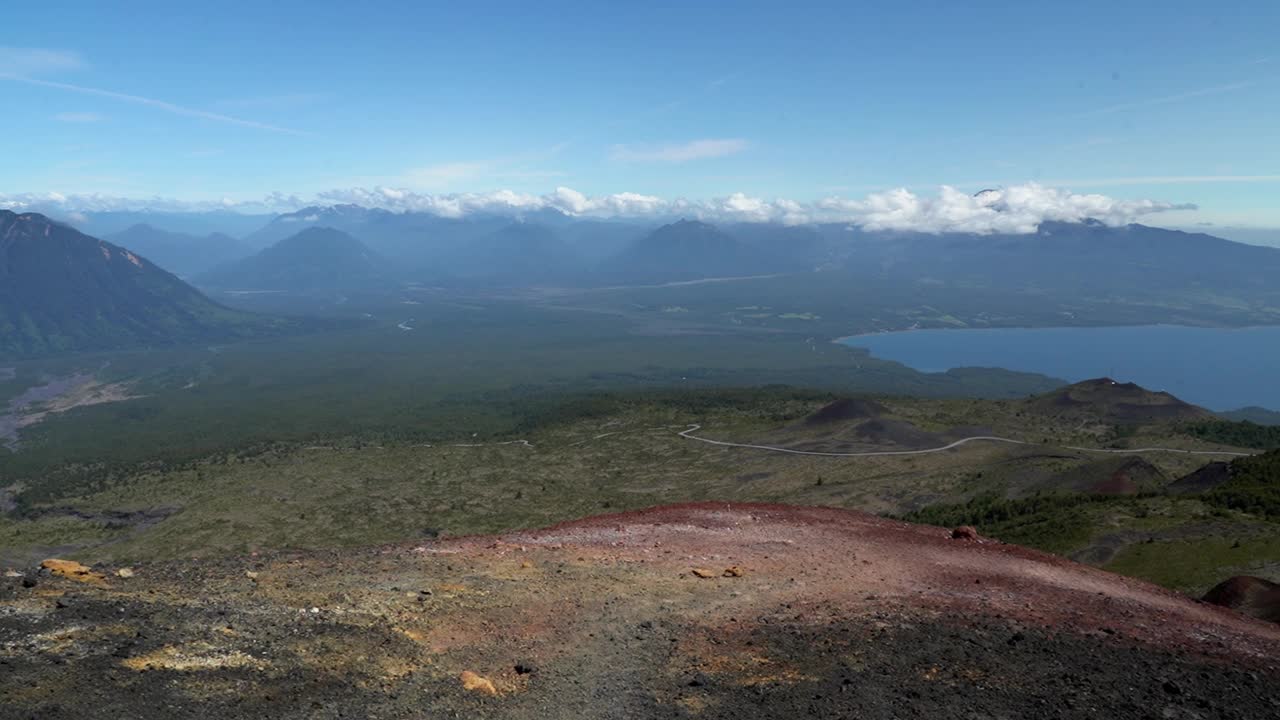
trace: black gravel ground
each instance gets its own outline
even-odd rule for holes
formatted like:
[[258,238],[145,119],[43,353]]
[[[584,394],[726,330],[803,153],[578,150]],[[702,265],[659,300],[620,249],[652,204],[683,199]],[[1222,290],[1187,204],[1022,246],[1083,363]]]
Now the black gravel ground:
[[[877,614],[856,619],[788,620],[784,607],[727,631],[684,621],[678,612],[658,613],[638,623],[627,607],[583,619],[580,641],[547,659],[514,661],[520,691],[491,696],[462,691],[455,676],[437,671],[419,644],[389,628],[328,618],[281,621],[259,600],[201,602],[198,597],[179,602],[145,591],[126,598],[59,579],[41,578],[35,588],[6,577],[0,595],[0,718],[166,718],[734,718],[1039,718],[1237,718],[1245,720],[1280,717],[1280,677],[1272,669],[1180,656],[1109,636],[1048,632],[999,619]],[[244,655],[265,661],[263,666],[135,670],[121,662],[168,646],[224,643],[229,636]],[[341,654],[345,661],[328,666],[310,661],[300,646]],[[27,613],[37,593],[53,587],[64,594],[41,596],[44,614]],[[389,679],[388,662],[403,661],[406,672]],[[502,628],[494,628],[490,644],[502,646]],[[751,669],[754,657],[770,659]]]

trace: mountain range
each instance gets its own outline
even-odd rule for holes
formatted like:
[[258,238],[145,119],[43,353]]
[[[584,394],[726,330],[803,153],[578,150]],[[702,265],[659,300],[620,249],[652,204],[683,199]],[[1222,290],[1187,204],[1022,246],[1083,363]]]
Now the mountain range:
[[843,224],[793,226],[757,223],[716,225],[685,219],[655,227],[628,221],[575,218],[548,210],[517,218],[492,214],[454,218],[341,205],[280,215],[238,241],[225,234],[192,235],[136,223],[103,242],[39,215],[6,213],[8,268],[18,278],[2,289],[8,326],[3,349],[21,353],[117,346],[204,336],[211,326],[245,319],[214,303],[170,273],[189,275],[198,287],[316,293],[393,289],[411,283],[464,287],[593,287],[660,284],[718,278],[770,275],[786,286],[774,292],[838,315],[848,287],[933,288],[972,299],[994,290],[985,312],[1000,312],[1014,296],[1050,297],[1065,311],[1073,299],[1141,309],[1133,317],[1190,317],[1192,322],[1266,322],[1280,305],[1280,249],[1242,244],[1207,235],[1136,225],[1046,222],[1031,234],[916,233],[865,229]]
[[[423,212],[395,212],[352,205],[307,208],[275,217],[235,245],[216,235],[199,240],[162,234],[155,227],[131,228],[109,238],[179,274],[197,274],[225,260],[213,256],[262,250],[309,228],[329,228],[347,233],[393,265],[400,280],[469,283],[589,285],[664,282],[729,276],[804,272],[819,269],[893,281],[924,281],[1025,289],[1068,289],[1111,294],[1159,289],[1181,292],[1249,291],[1269,298],[1277,292],[1272,280],[1280,270],[1280,249],[1238,243],[1209,235],[1137,225],[1110,226],[1097,222],[1045,222],[1030,234],[924,233],[865,229],[842,223],[792,226],[768,223],[731,223],[715,225],[695,220],[681,220],[663,225],[629,220],[576,218],[548,209],[516,218],[482,213],[454,219]],[[191,258],[175,258],[173,247],[191,248]]]
[[1277,291],[1270,280],[1280,269],[1280,249],[1240,243],[1205,234],[1137,225],[1111,226],[1098,222],[1043,222],[1033,234],[931,233],[868,229],[844,223],[793,225],[766,223],[576,217],[551,209],[506,213],[475,213],[454,217],[419,211],[399,212],[350,204],[308,207],[274,216],[211,212],[88,212],[74,217],[83,229],[121,245],[181,276],[194,276],[271,246],[306,229],[323,227],[346,232],[393,265],[398,280],[448,283],[593,285],[664,282],[727,276],[802,272],[819,269],[893,281],[923,281],[1037,290],[1064,289],[1113,294],[1154,289],[1210,293],[1226,288],[1260,294],[1259,302],[1270,302]]

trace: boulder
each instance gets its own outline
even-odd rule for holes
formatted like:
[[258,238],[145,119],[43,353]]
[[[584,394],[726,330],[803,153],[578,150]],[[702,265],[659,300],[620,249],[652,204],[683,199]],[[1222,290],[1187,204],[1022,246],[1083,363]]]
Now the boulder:
[[497,690],[492,681],[472,671],[468,670],[462,672],[459,677],[465,690],[495,696],[498,694]]
[[75,561],[50,558],[42,561],[41,568],[48,570],[52,574],[81,582],[93,584],[101,584],[105,582],[105,575],[94,571],[89,567]]

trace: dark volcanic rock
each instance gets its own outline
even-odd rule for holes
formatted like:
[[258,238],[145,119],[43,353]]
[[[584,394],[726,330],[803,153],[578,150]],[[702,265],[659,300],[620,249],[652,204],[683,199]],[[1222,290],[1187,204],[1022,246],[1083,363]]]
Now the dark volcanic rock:
[[1231,464],[1227,462],[1216,461],[1210,463],[1175,481],[1168,486],[1167,491],[1172,494],[1194,494],[1208,491],[1228,481],[1231,476]]
[[809,426],[823,425],[845,421],[875,418],[886,412],[887,408],[875,401],[855,398],[842,398],[826,405],[804,419],[803,424]]
[[1151,391],[1133,383],[1121,383],[1109,378],[1097,378],[1076,383],[1056,391],[1035,397],[1026,402],[1032,411],[1053,416],[1089,416],[1104,422],[1124,424],[1215,418],[1210,411],[1185,402],[1166,392]]
[[1272,622],[1280,623],[1280,585],[1263,578],[1248,576],[1236,576],[1224,581],[1208,591],[1202,599],[1206,602],[1234,609],[1248,615]]

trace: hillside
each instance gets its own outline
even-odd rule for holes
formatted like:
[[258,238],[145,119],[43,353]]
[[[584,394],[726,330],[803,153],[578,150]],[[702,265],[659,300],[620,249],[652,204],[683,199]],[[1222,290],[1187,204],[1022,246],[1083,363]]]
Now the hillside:
[[520,286],[555,281],[575,280],[582,264],[577,254],[554,229],[536,223],[514,222],[492,231],[456,242],[450,248],[440,248],[436,251],[438,270],[458,279],[491,282]]
[[697,221],[682,220],[656,229],[633,243],[601,265],[601,274],[607,278],[647,282],[666,282],[718,277],[743,276],[776,272],[779,267],[770,261],[772,254],[740,241],[712,225]]
[[249,255],[252,251],[239,241],[223,233],[212,233],[204,237],[164,230],[147,224],[138,224],[107,237],[111,241],[177,275],[186,276],[198,274]]
[[344,552],[271,554],[115,568],[51,562],[0,582],[0,699],[25,718],[134,717],[162,708],[166,717],[277,718],[352,717],[584,718],[727,717],[1115,717],[1268,717],[1280,703],[1280,628],[1149,585],[1033,551],[945,529],[886,520],[851,511],[769,505],[702,503],[585,519],[539,530]]
[[222,307],[150,261],[116,245],[90,237],[38,214],[16,214],[0,209],[0,355],[30,355],[54,352],[110,349],[142,345],[162,345],[250,336],[271,330],[277,323]]
[[1206,602],[1230,608],[1243,614],[1274,623],[1280,624],[1280,584],[1261,578],[1249,576],[1237,576],[1224,581],[1210,590],[1202,599]]
[[1243,244],[1201,233],[1190,233],[1135,224],[1117,227],[1090,221],[1077,223],[1044,222],[1031,234],[907,233],[880,231],[851,233],[844,244],[847,268],[862,273],[871,272],[897,278],[926,277],[949,281],[977,282],[1002,287],[1068,288],[1122,295],[1135,292],[1211,290],[1258,293],[1273,297],[1280,292],[1271,280],[1280,270],[1280,249]]
[[314,227],[303,230],[254,255],[196,277],[197,284],[207,287],[243,290],[267,290],[301,292],[362,289],[379,287],[384,281],[383,262],[368,247],[347,233],[329,228]]
[[830,260],[830,246],[817,228],[807,225],[783,225],[772,223],[735,223],[723,225],[721,229],[726,233],[764,255],[771,257],[776,265],[776,270],[803,271],[815,269]]

